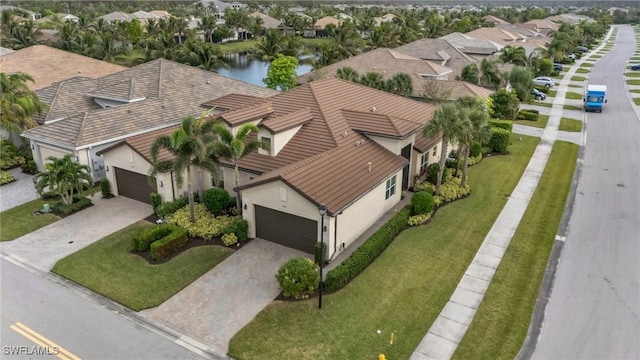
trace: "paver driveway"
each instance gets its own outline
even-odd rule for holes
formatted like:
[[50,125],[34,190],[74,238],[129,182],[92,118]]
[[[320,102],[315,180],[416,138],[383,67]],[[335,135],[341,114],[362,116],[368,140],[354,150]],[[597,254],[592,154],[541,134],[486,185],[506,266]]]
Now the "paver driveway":
[[32,180],[33,176],[22,172],[20,168],[10,169],[9,171],[17,181],[3,185],[0,189],[0,212],[7,210],[27,202],[37,199],[38,197]]
[[281,292],[275,276],[279,266],[292,257],[300,256],[311,257],[311,255],[261,239],[254,239],[228,258],[177,294],[158,307],[140,312],[146,317],[149,317],[204,343],[222,353],[227,353],[230,339],[249,322]]
[[99,193],[92,198],[93,206],[14,240],[0,243],[0,248],[4,254],[20,256],[31,264],[46,270],[51,270],[57,261],[108,235],[147,217],[153,213],[152,207],[144,203],[120,196],[110,199],[102,199]]

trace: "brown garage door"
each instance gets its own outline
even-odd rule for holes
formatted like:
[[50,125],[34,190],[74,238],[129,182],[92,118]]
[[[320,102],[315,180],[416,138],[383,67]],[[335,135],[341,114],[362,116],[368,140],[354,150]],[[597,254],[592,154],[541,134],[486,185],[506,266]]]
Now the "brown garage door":
[[255,206],[256,236],[263,239],[267,240],[312,254],[314,251],[314,246],[317,241],[318,222],[316,221],[256,205]]
[[147,179],[147,175],[132,172],[130,171],[118,168],[114,168],[115,170],[116,181],[118,190],[118,194],[130,198],[149,204],[151,203],[150,197],[150,193],[158,191],[156,187],[151,187]]

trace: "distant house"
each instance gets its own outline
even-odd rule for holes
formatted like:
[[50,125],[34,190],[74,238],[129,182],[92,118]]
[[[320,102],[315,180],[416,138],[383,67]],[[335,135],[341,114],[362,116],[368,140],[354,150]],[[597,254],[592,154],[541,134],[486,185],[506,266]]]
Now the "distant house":
[[522,23],[516,24],[516,26],[529,29],[538,33],[540,33],[546,36],[552,31],[555,31],[559,29],[559,25],[551,21],[544,19],[535,19]]
[[17,12],[23,14],[27,17],[22,17],[26,20],[36,20],[40,15],[34,12],[17,7],[10,5],[0,5],[0,12],[6,11],[10,11]]
[[532,30],[512,25],[498,25],[498,26],[487,28],[487,27],[475,29],[475,30],[468,32],[465,35],[478,39],[484,39],[505,46],[522,47],[526,50],[527,56],[538,49],[542,50],[545,49],[545,44],[551,40],[542,34]]
[[[337,27],[341,25],[343,20],[337,19],[331,16],[327,16],[320,19],[318,19],[314,25],[314,29],[309,29],[316,32],[313,37],[323,37],[327,36],[325,29],[327,25],[332,25]],[[305,37],[312,37],[307,35],[311,35],[311,33],[307,33],[305,30]]]
[[487,15],[481,18],[486,22],[490,24],[497,25],[501,25],[510,24],[508,21],[504,20],[492,15]]
[[460,50],[458,46],[445,39],[432,39],[424,38],[401,46],[394,49],[394,51],[425,60],[430,61],[453,70],[451,78],[459,77],[463,68],[470,64],[478,63],[480,61],[474,58]]
[[103,19],[108,22],[126,22],[130,21],[135,18],[129,14],[123,12],[115,11],[110,13],[109,13],[99,17]]
[[560,23],[564,22],[570,24],[575,25],[579,24],[584,21],[587,22],[595,22],[595,20],[589,17],[584,15],[580,15],[572,13],[566,13],[564,14],[556,15],[545,18],[545,20]]
[[220,19],[224,19],[225,13],[226,8],[237,9],[243,9],[247,7],[247,5],[236,1],[229,3],[217,0],[202,0],[201,2],[204,6],[209,8],[214,7],[218,10],[216,16]]
[[441,37],[440,38],[448,41],[455,46],[456,46],[464,53],[478,59],[489,58],[494,58],[494,54],[498,53],[503,47],[503,45],[484,39],[477,39],[462,33],[455,32]]
[[[248,15],[256,18],[260,18],[262,21],[262,25],[264,29],[275,29],[280,28],[281,22],[281,21],[272,17],[256,11]],[[253,34],[256,35],[260,35],[258,34]]]
[[79,19],[78,17],[72,14],[59,13],[57,14],[43,17],[36,20],[35,21],[36,23],[40,23],[51,22],[55,19],[58,19],[60,22],[71,21],[78,23]]

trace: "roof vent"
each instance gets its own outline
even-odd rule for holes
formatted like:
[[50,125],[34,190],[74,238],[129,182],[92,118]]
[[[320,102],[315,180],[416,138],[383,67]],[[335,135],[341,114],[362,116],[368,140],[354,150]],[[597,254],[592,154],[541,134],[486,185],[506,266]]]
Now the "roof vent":
[[206,81],[207,84],[211,84],[211,81],[209,80]]
[[368,171],[371,172],[372,168],[372,162],[368,162]]
[[130,113],[133,111],[130,109],[128,109],[127,112]]
[[375,112],[377,110],[376,107],[372,107],[370,111],[373,112]]
[[343,137],[345,137],[349,134],[347,133],[349,132],[345,131],[344,130]]

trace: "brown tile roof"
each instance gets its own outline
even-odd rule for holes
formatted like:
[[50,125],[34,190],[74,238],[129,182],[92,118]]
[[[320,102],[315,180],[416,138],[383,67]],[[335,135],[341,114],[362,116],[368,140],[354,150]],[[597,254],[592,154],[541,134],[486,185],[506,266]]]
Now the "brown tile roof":
[[435,138],[429,138],[425,137],[420,130],[420,134],[416,134],[416,141],[414,145],[414,149],[421,153],[423,153],[427,151],[440,141],[442,140],[442,135],[439,136]]
[[267,101],[261,101],[261,102],[249,104],[239,108],[223,112],[217,115],[216,116],[232,127],[251,121],[261,119],[273,113],[273,111],[271,103]]
[[342,22],[343,21],[330,16],[326,16],[316,21],[315,25],[314,23],[315,28],[324,29],[327,25],[332,24],[336,26],[339,26]]
[[208,108],[214,108],[219,109],[224,111],[237,109],[250,103],[254,103],[262,101],[267,101],[261,97],[252,96],[244,94],[231,93],[216,99],[207,101],[202,104],[203,107]]
[[305,108],[282,116],[267,119],[261,122],[260,126],[264,127],[272,133],[276,134],[290,129],[299,126],[303,125],[309,122],[313,119],[313,114],[309,108]]
[[477,63],[477,60],[464,53],[460,49],[450,42],[444,39],[432,39],[424,38],[401,46],[393,50],[405,54],[425,60],[428,60],[449,68],[453,70],[453,76],[459,76],[463,67],[473,63]]
[[447,85],[451,86],[452,92],[450,100],[454,100],[466,96],[478,96],[484,98],[488,98],[494,91],[483,87],[462,81],[447,81]]
[[[23,137],[37,139],[44,142],[55,141],[64,146],[80,148],[114,141],[138,134],[178,124],[185,116],[198,116],[205,110],[200,106],[203,102],[233,93],[243,93],[254,96],[268,96],[278,92],[221,76],[215,73],[163,59],[159,59],[97,79],[82,80],[74,79],[59,83],[54,91],[53,87],[45,91],[50,103],[46,121],[61,119],[23,132]],[[111,94],[112,89],[119,89],[113,93],[123,97],[132,95],[146,98],[146,100],[104,109],[100,108],[88,94],[105,92]],[[65,123],[74,124],[75,133],[70,131],[55,137],[51,136]],[[77,127],[78,118],[74,114],[88,112],[83,126]]]
[[353,130],[366,134],[383,136],[397,138],[405,138],[423,126],[423,123],[414,122],[388,115],[376,113],[376,109],[372,109],[367,112],[347,110],[342,110],[343,115]]
[[248,15],[256,18],[260,18],[263,22],[263,27],[266,29],[274,29],[279,27],[281,23],[281,21],[277,19],[270,16],[264,14],[260,12],[256,11]]
[[17,72],[24,72],[34,77],[35,83],[28,83],[30,90],[36,90],[41,89],[60,81],[66,80],[78,76],[82,76],[92,78],[96,78],[115,73],[126,69],[125,67],[47,46],[45,45],[34,45],[0,57],[0,71],[8,73]]
[[487,22],[497,24],[509,24],[509,22],[492,15],[487,15],[481,18]]
[[489,40],[481,39],[477,39],[462,33],[454,32],[441,37],[439,39],[444,39],[459,47],[462,52],[469,54],[491,55],[499,51],[502,47],[502,45],[493,42]]

